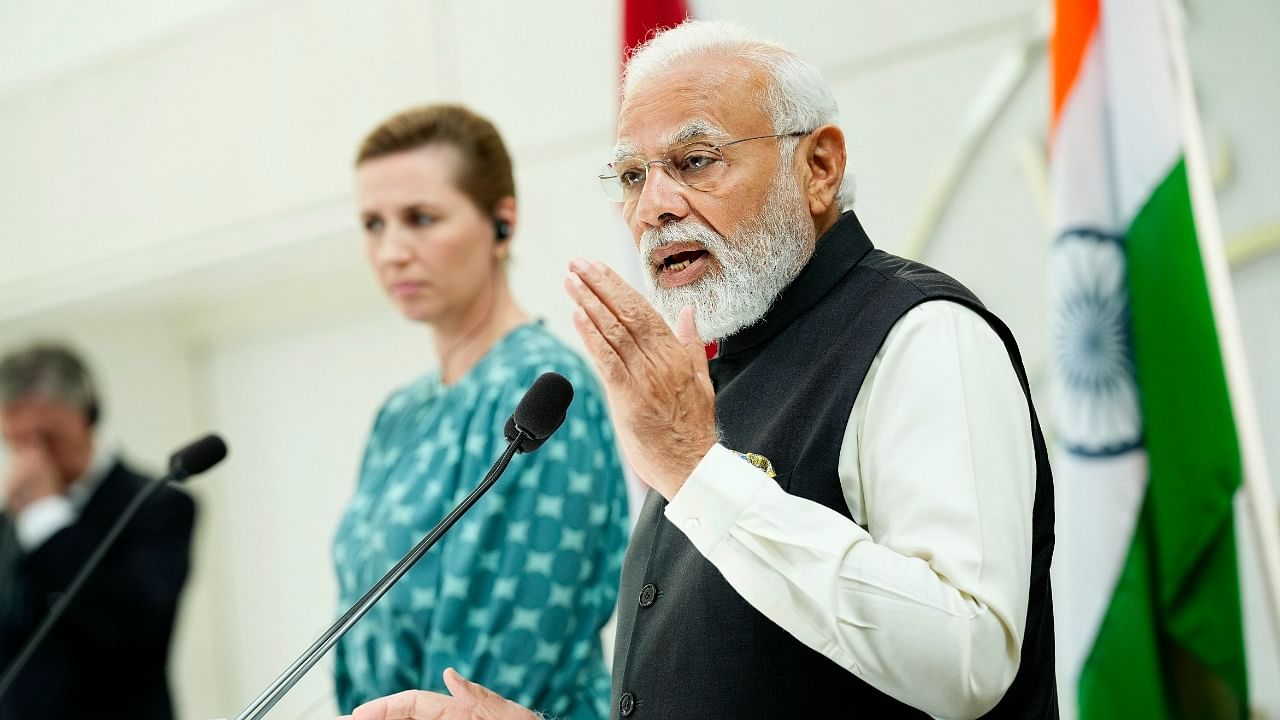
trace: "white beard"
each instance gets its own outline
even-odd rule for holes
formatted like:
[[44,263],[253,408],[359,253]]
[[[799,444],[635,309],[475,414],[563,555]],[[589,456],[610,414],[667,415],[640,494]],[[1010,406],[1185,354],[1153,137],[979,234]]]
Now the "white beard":
[[[760,212],[748,220],[730,240],[697,221],[686,221],[646,230],[641,237],[640,254],[655,308],[673,327],[682,308],[693,305],[698,333],[705,340],[716,340],[727,337],[761,320],[778,296],[795,278],[809,261],[817,241],[813,223],[796,180],[784,171],[776,177],[767,194]],[[693,283],[673,288],[665,288],[658,284],[658,270],[651,263],[654,251],[675,242],[694,242],[716,259],[718,266]]]

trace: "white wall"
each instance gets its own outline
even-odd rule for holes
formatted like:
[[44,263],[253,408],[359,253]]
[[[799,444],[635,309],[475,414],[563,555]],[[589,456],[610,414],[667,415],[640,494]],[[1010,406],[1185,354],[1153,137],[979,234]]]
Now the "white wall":
[[[0,326],[0,348],[7,348],[36,339],[72,338],[74,346],[82,352],[99,377],[99,391],[102,398],[103,416],[97,433],[102,441],[124,450],[126,457],[144,470],[156,472],[166,469],[169,452],[192,438],[196,423],[192,403],[193,376],[188,347],[168,324],[149,318],[99,314],[86,309],[83,313],[50,313],[29,322],[11,322]],[[0,442],[0,468],[4,465],[4,446]]]
[[[200,549],[199,561],[216,572],[209,582],[220,600],[210,619],[214,626],[224,628],[209,651],[215,659],[214,674],[225,696],[251,699],[329,624],[336,606],[336,586],[329,570],[329,544],[338,516],[352,492],[357,467],[359,439],[368,432],[375,409],[389,386],[412,378],[426,367],[427,339],[378,307],[374,311],[348,312],[323,324],[286,326],[202,345],[197,364],[204,410],[211,426],[226,429],[233,454],[209,481],[220,490],[209,502],[208,542]],[[279,709],[280,717],[297,717],[319,697],[327,697],[330,681],[319,668]]]
[[[528,3],[392,0],[204,0],[182,3],[124,0],[99,5],[54,0],[0,4],[0,294],[0,347],[35,334],[69,336],[88,351],[106,382],[112,429],[134,456],[157,468],[173,447],[203,429],[216,428],[228,438],[232,454],[223,467],[192,484],[201,505],[195,573],[184,604],[173,670],[184,718],[231,716],[312,639],[334,610],[327,548],[374,408],[387,391],[431,363],[427,333],[397,319],[367,277],[350,199],[350,158],[362,133],[393,110],[432,100],[462,100],[495,119],[515,153],[521,208],[511,272],[518,298],[572,343],[559,277],[569,257],[582,253],[625,266],[629,252],[617,216],[593,180],[611,145],[620,23],[617,3],[567,0]],[[1038,0],[985,0],[963,3],[881,0],[811,4],[699,0],[694,9],[703,17],[737,19],[809,52],[836,86],[859,185],[859,212],[876,242],[892,251],[908,250],[930,186],[957,145],[969,110],[1000,64],[1036,34]],[[963,173],[958,193],[927,249],[926,259],[972,285],[1018,333],[1034,376],[1043,365],[1048,342],[1042,277],[1048,238],[1042,184],[1047,85],[1042,62],[1035,65]],[[1273,77],[1280,50],[1264,33],[1280,24],[1280,6],[1270,0],[1190,1],[1191,49],[1229,240],[1280,226],[1273,190],[1280,182],[1280,102]],[[1275,315],[1280,264],[1273,255],[1236,271],[1237,295],[1272,466],[1280,468],[1280,324]],[[1280,719],[1280,689],[1259,680],[1280,674],[1258,601],[1252,555],[1242,551],[1256,704]],[[281,706],[280,717],[327,717],[332,710],[322,669]]]

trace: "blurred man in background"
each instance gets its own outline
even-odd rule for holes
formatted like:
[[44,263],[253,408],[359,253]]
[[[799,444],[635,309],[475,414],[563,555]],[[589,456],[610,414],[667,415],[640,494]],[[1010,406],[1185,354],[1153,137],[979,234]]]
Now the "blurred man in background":
[[[82,360],[64,346],[38,345],[0,358],[0,429],[9,452],[9,463],[0,473],[5,507],[0,516],[0,674],[4,673],[116,519],[149,479],[130,469],[94,435],[100,409],[93,380]],[[188,573],[194,504],[183,492],[166,488],[153,497],[124,531],[22,671],[13,687],[0,700],[0,720],[28,720],[32,718],[129,718],[133,720],[167,719],[174,717],[165,669],[177,603]]]

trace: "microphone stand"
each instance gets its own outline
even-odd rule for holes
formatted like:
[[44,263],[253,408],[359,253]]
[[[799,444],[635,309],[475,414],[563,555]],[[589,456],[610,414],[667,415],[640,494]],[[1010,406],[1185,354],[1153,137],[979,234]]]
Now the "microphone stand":
[[236,720],[261,720],[302,678],[368,611],[492,486],[503,473],[522,442],[532,437],[517,426],[517,434],[476,488],[453,509],[412,549],[346,612],[335,622],[255,699],[236,716]]

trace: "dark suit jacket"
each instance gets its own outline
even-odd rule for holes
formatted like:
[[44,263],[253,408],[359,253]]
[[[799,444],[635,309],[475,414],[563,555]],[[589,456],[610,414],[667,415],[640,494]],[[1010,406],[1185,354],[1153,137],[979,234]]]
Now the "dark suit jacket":
[[[103,718],[137,720],[168,720],[174,716],[166,677],[166,662],[178,598],[187,577],[195,506],[187,494],[167,486],[150,499],[131,521],[0,703],[0,720]],[[54,594],[66,587],[111,525],[148,480],[117,462],[94,492],[75,523],[61,530],[27,555],[18,549],[10,519],[0,512],[0,669],[5,670],[47,613]]]

